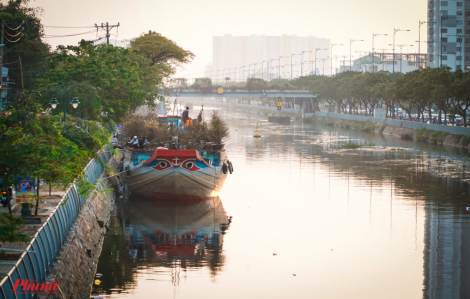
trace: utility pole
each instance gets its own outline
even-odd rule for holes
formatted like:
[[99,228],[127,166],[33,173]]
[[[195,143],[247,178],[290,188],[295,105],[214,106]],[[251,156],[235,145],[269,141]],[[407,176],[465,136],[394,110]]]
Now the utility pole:
[[106,44],[109,46],[110,31],[115,27],[119,27],[120,25],[119,21],[117,25],[109,25],[109,24],[107,21],[106,24],[102,23],[101,22],[101,26],[99,26],[95,24],[96,29],[98,30],[99,27],[105,30],[106,32]]

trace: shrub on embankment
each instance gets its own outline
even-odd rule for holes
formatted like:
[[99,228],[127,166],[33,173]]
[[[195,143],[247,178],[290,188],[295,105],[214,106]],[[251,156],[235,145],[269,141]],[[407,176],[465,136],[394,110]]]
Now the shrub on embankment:
[[343,128],[356,130],[366,132],[372,132],[377,130],[378,126],[380,126],[380,124],[378,124],[374,123],[369,120],[368,120],[364,122],[360,121],[346,120],[331,118],[327,117],[323,117],[319,120],[321,121],[315,121],[320,123],[323,125],[334,126]]

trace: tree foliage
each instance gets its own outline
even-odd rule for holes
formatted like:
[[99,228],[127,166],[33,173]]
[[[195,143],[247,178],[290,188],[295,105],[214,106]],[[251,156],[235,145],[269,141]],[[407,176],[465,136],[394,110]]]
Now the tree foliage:
[[145,58],[150,60],[149,66],[160,79],[167,77],[171,75],[175,74],[177,67],[190,62],[194,57],[193,53],[180,47],[173,41],[163,36],[159,33],[150,30],[148,33],[144,33],[130,42],[130,48],[133,50],[139,50],[139,53]]
[[4,243],[5,242],[27,242],[31,239],[26,235],[18,232],[18,229],[22,226],[24,226],[24,222],[23,219],[15,217],[15,216],[9,213],[4,212],[0,214],[0,241]]
[[412,111],[417,114],[418,120],[423,119],[423,115],[438,112],[438,122],[441,123],[441,113],[445,118],[449,111],[463,118],[463,123],[466,127],[467,114],[470,110],[470,73],[461,71],[451,72],[449,67],[442,68],[428,68],[420,69],[404,74],[396,75],[394,81],[389,72],[363,73],[346,71],[332,77],[320,76],[307,76],[291,81],[291,85],[301,89],[308,88],[313,94],[317,94],[320,100],[325,101],[330,105],[330,112],[334,109],[341,113],[358,113],[363,110],[368,115],[372,115],[374,108],[385,107],[389,117],[393,115],[394,108],[400,108],[411,118]]
[[[50,58],[49,63],[50,70],[37,80],[37,88],[43,93],[43,105],[48,108],[50,99],[54,97],[60,100],[69,100],[74,96],[78,97],[81,103],[76,111],[84,118],[107,122],[101,116],[103,112],[107,114],[108,119],[118,122],[133,109],[141,105],[154,106],[154,101],[158,94],[156,86],[158,82],[156,75],[152,70],[142,68],[141,65],[149,65],[150,61],[139,55],[137,50],[127,49],[103,45],[95,46],[90,42],[82,40],[78,46],[58,46],[60,53]],[[72,108],[69,103],[67,109],[70,113]]]
[[60,183],[66,188],[78,177],[83,175],[83,171],[88,162],[93,158],[98,159],[96,152],[109,142],[110,131],[93,121],[85,122],[81,119],[71,118],[66,123],[60,122],[59,117],[40,113],[39,105],[34,96],[25,95],[12,102],[0,116],[0,169],[2,169],[2,179],[6,186],[16,185],[18,176],[30,175],[48,183]]
[[[42,10],[41,8],[34,8],[29,6],[29,0],[4,0],[0,2],[0,17],[6,23],[5,26],[4,42],[5,44],[3,61],[6,67],[9,68],[9,78],[16,81],[17,87],[22,88],[21,81],[24,81],[24,88],[28,89],[33,88],[37,75],[47,71],[47,65],[46,58],[50,51],[50,46],[41,39],[44,37],[44,29],[40,17]],[[22,38],[20,34],[21,27],[14,31],[24,20],[24,30]],[[22,68],[22,74],[18,63],[13,63],[18,60],[21,56]]]

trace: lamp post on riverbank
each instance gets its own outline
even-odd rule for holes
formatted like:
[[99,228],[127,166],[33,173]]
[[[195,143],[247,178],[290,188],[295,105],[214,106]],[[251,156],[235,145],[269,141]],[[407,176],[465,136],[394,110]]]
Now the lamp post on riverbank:
[[[63,117],[64,122],[66,122],[66,115],[67,99],[65,94],[63,97],[63,101],[62,101],[64,106]],[[73,108],[76,109],[78,106],[79,102],[77,97],[73,97],[72,101],[71,102]],[[59,103],[56,99],[57,98],[52,98],[51,102],[50,102],[52,109],[55,109]]]
[[373,33],[372,36],[372,54],[371,52],[372,60],[372,72],[375,72],[375,59],[374,50],[375,52],[374,45],[374,40],[376,36],[387,36],[387,34],[383,34]]
[[407,30],[395,29],[394,27],[393,42],[393,56],[392,73],[392,79],[394,79],[395,69],[395,35],[397,32],[404,31],[409,31],[411,30]]
[[[341,46],[344,44],[331,44],[330,50],[331,50],[330,58],[331,57],[333,58],[333,47],[336,46]],[[333,69],[332,64],[333,60],[332,58],[331,61],[331,76],[333,76]],[[335,67],[335,75],[336,73],[336,65]]]
[[363,41],[365,40],[360,40],[350,39],[350,56],[349,54],[350,60],[350,72],[352,69],[352,43],[356,41]]
[[303,76],[303,53],[310,53],[313,51],[302,51],[301,56],[301,75],[299,76]]
[[316,75],[316,66],[317,56],[317,52],[320,50],[326,50],[328,49],[316,48],[315,51],[315,55],[314,59],[315,59],[314,75]]

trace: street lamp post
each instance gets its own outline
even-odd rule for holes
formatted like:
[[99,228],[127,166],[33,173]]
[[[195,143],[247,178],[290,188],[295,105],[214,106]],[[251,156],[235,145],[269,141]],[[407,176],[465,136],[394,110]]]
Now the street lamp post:
[[261,79],[264,79],[263,75],[264,77],[264,70],[263,65],[264,67],[264,62],[268,62],[266,61],[262,61],[261,66]]
[[324,77],[325,75],[324,70],[325,60],[329,60],[329,57],[321,59],[322,61],[323,75]]
[[328,50],[326,49],[316,48],[315,51],[315,55],[314,60],[315,58],[315,64],[314,73],[316,76],[316,63],[317,59],[316,55],[317,57],[317,52],[320,50]]
[[281,58],[285,58],[285,56],[280,56],[278,60],[279,62],[278,68],[279,84],[281,83],[281,75],[280,77],[281,73],[281,63],[280,65]]
[[394,80],[394,75],[395,71],[394,73],[395,63],[395,34],[400,31],[409,31],[411,30],[407,30],[395,29],[394,27],[393,42],[393,56],[392,71],[393,69],[392,73],[392,77]]
[[[431,43],[433,42],[423,41],[416,41],[414,42],[418,43],[419,46],[421,42],[422,43],[426,43],[428,46],[430,42]],[[417,59],[418,63],[418,67],[419,67],[421,63],[421,59],[420,54],[418,54],[418,58]],[[429,53],[425,55],[427,55],[426,62],[427,60],[427,66],[429,66]]]
[[275,60],[277,59],[271,59],[271,60],[267,62],[267,67],[266,80],[269,81],[269,66],[270,62],[274,61]]
[[[419,21],[419,37],[418,52],[419,55],[418,56],[420,60],[420,42],[421,44],[420,37],[420,29],[421,25],[422,25],[426,23],[430,24],[431,23],[437,23],[435,22]],[[428,57],[427,61],[428,59],[428,62],[427,62],[429,66],[429,59]],[[420,61],[419,60],[418,65],[420,65]]]
[[[330,56],[331,55],[330,57],[333,57],[333,47],[338,45],[342,46],[344,44],[331,44],[331,52]],[[333,72],[332,63],[333,59],[331,59],[331,74],[333,77]],[[336,73],[336,68],[335,70],[335,75]]]
[[352,43],[356,41],[363,41],[365,40],[360,40],[350,39],[350,72],[352,69]]
[[337,59],[340,58],[336,55],[334,56],[335,60],[335,76],[337,73]]
[[291,81],[293,78],[293,56],[296,55],[302,55],[300,54],[291,54]]
[[254,69],[253,78],[256,78],[256,65],[260,63],[254,63]]
[[[423,24],[427,23],[429,22],[424,21],[420,21],[419,19],[419,32],[418,47],[418,67],[420,67],[420,42],[421,44],[420,35],[420,29]],[[434,23],[433,21],[432,23]]]
[[402,48],[405,46],[414,46],[412,45],[405,45],[401,44],[396,46],[400,48],[400,75],[402,72]]
[[[378,49],[382,51],[382,57],[381,57],[383,68],[383,72],[385,69],[384,70],[385,64],[385,51],[389,51],[391,49],[387,49],[383,48],[384,49]],[[389,46],[391,45],[390,43]]]
[[342,59],[344,60],[340,60],[340,71],[341,69],[341,61],[343,61],[343,68],[344,66],[343,70],[344,72],[345,68],[345,63],[347,60],[345,59],[349,56],[347,55],[341,55],[340,57],[344,58]]
[[[63,104],[64,108],[63,113],[63,121],[66,122],[66,115],[67,101],[66,94],[67,94],[66,92],[63,96]],[[78,106],[79,102],[77,97],[73,97],[72,101],[71,102],[73,108],[76,109]],[[52,98],[50,104],[53,110],[54,109],[55,109],[59,103],[56,99],[57,98]]]
[[225,78],[226,80],[226,84],[228,87],[228,82],[230,79],[230,70],[233,68],[229,68],[228,71],[227,77]]
[[301,75],[299,76],[303,76],[303,53],[307,53],[306,52],[310,53],[313,51],[302,51],[301,54]]
[[387,36],[387,34],[379,34],[373,33],[372,36],[372,62],[373,66],[372,71],[375,72],[375,59],[374,52],[375,54],[374,50],[375,52],[374,45],[374,40],[376,36]]

